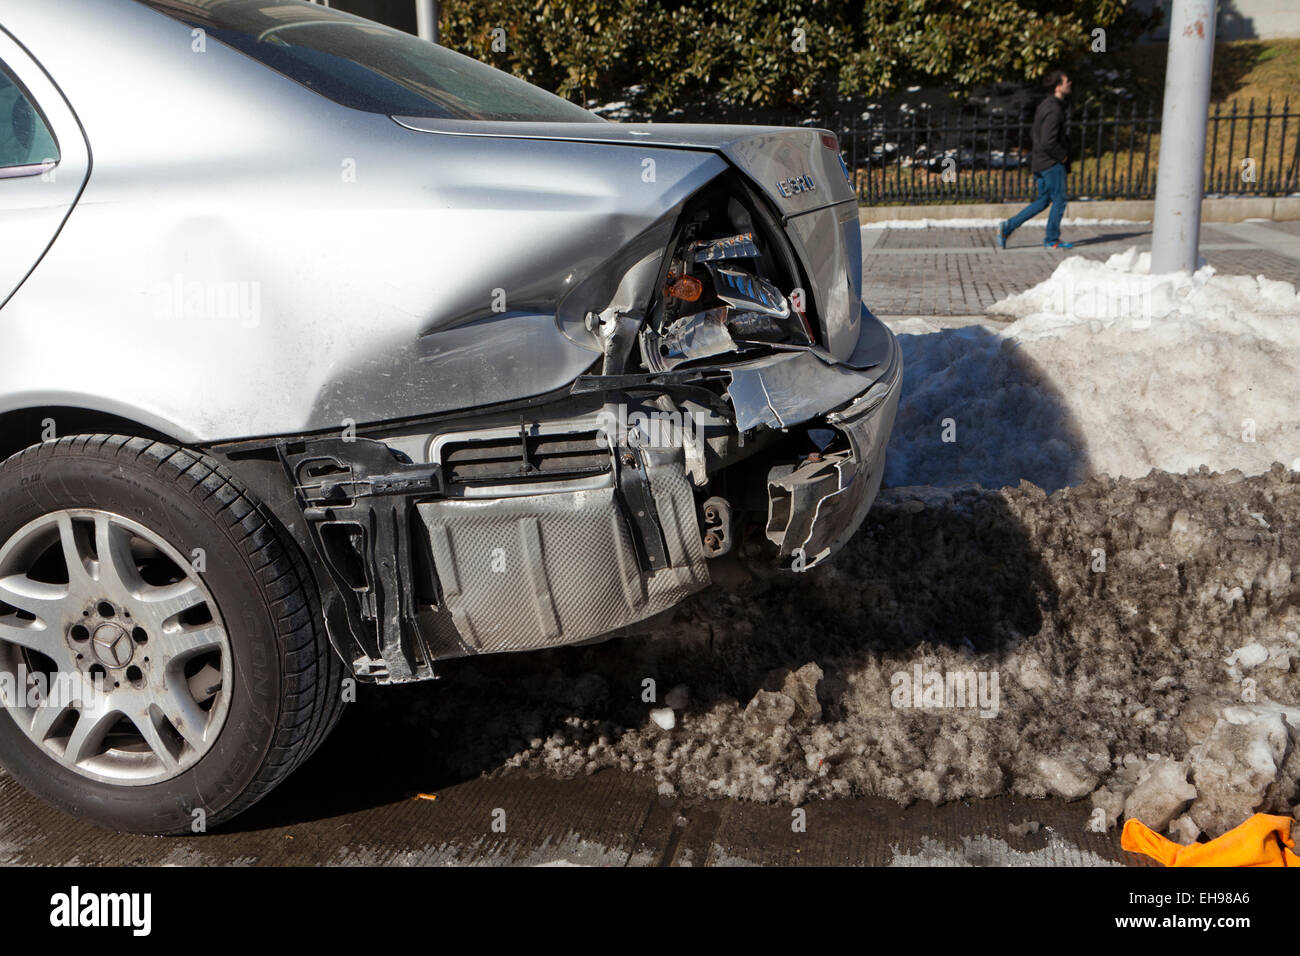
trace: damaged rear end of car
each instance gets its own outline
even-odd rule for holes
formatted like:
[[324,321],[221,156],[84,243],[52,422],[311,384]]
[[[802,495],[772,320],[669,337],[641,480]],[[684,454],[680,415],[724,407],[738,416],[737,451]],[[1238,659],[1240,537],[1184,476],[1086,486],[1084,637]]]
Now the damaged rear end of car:
[[271,458],[293,494],[281,510],[329,586],[323,607],[331,635],[358,676],[385,683],[428,678],[441,658],[551,647],[598,639],[667,609],[710,584],[710,562],[736,554],[804,572],[827,560],[858,528],[878,490],[901,382],[901,357],[895,338],[862,304],[857,206],[831,133],[815,130],[529,123],[516,130],[399,117],[399,125],[433,136],[564,142],[652,173],[639,187],[653,189],[653,162],[636,164],[637,152],[684,150],[723,156],[725,167],[554,299],[554,334],[591,352],[591,365],[562,388],[540,395],[357,429],[356,435],[320,435],[222,445],[232,466]]

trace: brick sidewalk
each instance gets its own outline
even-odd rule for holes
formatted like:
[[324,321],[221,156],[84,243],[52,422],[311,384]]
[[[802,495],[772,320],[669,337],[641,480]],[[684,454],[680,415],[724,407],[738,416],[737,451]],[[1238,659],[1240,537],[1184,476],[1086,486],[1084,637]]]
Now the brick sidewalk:
[[[880,316],[976,316],[1001,299],[1027,289],[1049,277],[1059,262],[1069,254],[1102,260],[1133,245],[1144,251],[1150,248],[1150,223],[1066,226],[1062,235],[1076,246],[1070,253],[1042,249],[1043,227],[1028,225],[1016,232],[1005,251],[995,248],[993,228],[864,229],[864,300]],[[1201,231],[1201,256],[1223,274],[1264,275],[1300,286],[1300,222],[1252,222],[1204,225]]]

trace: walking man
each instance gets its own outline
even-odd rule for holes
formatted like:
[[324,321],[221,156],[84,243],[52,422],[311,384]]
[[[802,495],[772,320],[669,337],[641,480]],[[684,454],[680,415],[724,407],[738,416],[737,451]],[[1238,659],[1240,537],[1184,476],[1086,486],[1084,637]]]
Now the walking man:
[[1056,249],[1071,249],[1073,244],[1061,241],[1060,227],[1066,206],[1066,180],[1070,159],[1070,144],[1065,122],[1064,100],[1072,91],[1071,79],[1061,70],[1057,69],[1046,75],[1045,84],[1050,92],[1036,109],[1031,130],[1032,141],[1031,170],[1034,174],[1038,193],[1037,198],[1011,219],[999,224],[996,242],[1003,250],[1010,235],[1025,222],[1051,205],[1044,242],[1044,247]]

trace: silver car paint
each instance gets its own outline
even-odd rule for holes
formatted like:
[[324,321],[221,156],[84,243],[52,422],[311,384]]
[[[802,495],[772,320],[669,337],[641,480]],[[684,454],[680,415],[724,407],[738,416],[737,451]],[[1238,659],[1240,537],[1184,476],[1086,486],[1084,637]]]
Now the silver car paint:
[[[468,123],[392,117],[349,109],[133,0],[0,0],[0,20],[59,85],[37,94],[61,142],[88,144],[81,198],[42,192],[45,230],[26,231],[15,216],[0,220],[0,243],[25,241],[24,256],[41,260],[0,310],[5,361],[0,411],[66,404],[120,415],[226,458],[311,557],[330,639],[358,676],[385,682],[426,678],[440,658],[584,640],[668,606],[709,581],[695,494],[716,467],[727,467],[754,426],[788,429],[819,418],[846,434],[851,447],[833,452],[838,485],[828,494],[818,468],[771,466],[767,533],[783,560],[810,568],[855,529],[875,495],[901,380],[900,352],[894,336],[861,305],[856,199],[822,130],[564,123]],[[609,473],[553,482],[506,479],[423,501],[445,472],[425,468],[453,432],[510,426],[510,436],[562,426],[555,416],[584,415],[580,431],[608,420],[595,413],[602,385],[527,422],[514,409],[431,424],[426,417],[566,390],[582,372],[623,373],[618,331],[639,323],[685,204],[705,186],[736,169],[765,197],[801,262],[825,339],[815,348],[782,350],[726,368],[735,420],[707,415],[703,443],[661,448],[608,435]],[[495,539],[521,542],[515,558],[529,573],[503,609],[494,579],[474,573]],[[434,553],[441,604],[421,605],[408,519],[416,504]],[[581,545],[607,527],[619,576],[594,581]],[[636,540],[663,543],[662,554],[636,556],[612,495],[636,496]],[[366,586],[338,570],[349,540],[365,566]],[[351,424],[384,423],[382,440],[336,433]],[[76,150],[55,169],[57,183],[78,179]],[[318,462],[350,479],[315,478]],[[770,432],[746,456],[778,443]],[[55,242],[43,237],[66,215]]]
[[[838,154],[821,144],[821,131],[759,126],[629,123],[502,123],[398,116],[395,121],[412,129],[448,135],[525,138],[535,140],[679,148],[718,151],[753,177],[763,193],[787,215],[796,215],[856,198],[840,167]],[[816,188],[785,197],[777,190],[776,182],[796,174],[811,174]]]
[[[570,288],[646,231],[667,230],[676,206],[726,167],[719,155],[689,151],[428,136],[405,129],[387,117],[340,107],[213,40],[196,53],[188,28],[127,0],[53,0],[38,7],[1,0],[0,22],[22,40],[61,86],[85,128],[95,156],[95,171],[58,241],[0,313],[9,359],[0,410],[48,404],[83,406],[121,414],[190,442],[337,428],[347,419],[365,423],[538,394],[563,386],[600,357],[595,342],[579,344],[556,328],[556,304]],[[65,357],[71,341],[101,366],[148,366],[149,374],[89,378]],[[654,182],[642,182],[644,158],[655,160]],[[8,236],[21,228],[6,220],[0,228]]]
[[[124,415],[185,441],[199,442],[340,428],[540,394],[562,387],[599,358],[599,345],[573,320],[600,302],[631,255],[664,245],[675,214],[687,197],[734,162],[772,196],[778,179],[811,173],[818,189],[777,200],[795,223],[833,214],[826,206],[852,197],[833,152],[821,146],[818,135],[760,128],[626,127],[610,124],[491,124],[492,130],[418,131],[384,116],[343,108],[211,39],[201,51],[187,27],[128,0],[0,0],[0,21],[55,78],[86,132],[95,163],[83,194],[45,258],[0,311],[8,359],[0,409],[69,404]],[[806,266],[816,279],[827,252],[820,231],[795,227]],[[65,361],[68,342],[103,368],[149,368],[148,374],[106,376]],[[840,359],[852,350],[858,309],[850,308],[828,344]],[[58,190],[77,180],[80,159],[73,149],[57,167]],[[50,189],[43,214],[52,222],[68,199]],[[0,221],[0,244],[27,232],[20,221]],[[71,116],[54,122],[61,143],[73,144]]]

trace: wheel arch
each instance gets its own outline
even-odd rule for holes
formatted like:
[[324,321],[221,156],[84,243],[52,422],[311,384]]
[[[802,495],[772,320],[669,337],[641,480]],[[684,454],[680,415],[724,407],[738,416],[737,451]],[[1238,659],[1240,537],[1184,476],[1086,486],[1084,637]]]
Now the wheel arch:
[[101,410],[67,405],[36,405],[0,412],[0,462],[28,447],[48,440],[46,434],[49,427],[53,427],[53,438],[81,434],[118,434],[155,440],[177,445],[189,444],[182,435],[124,416]]
[[[320,564],[310,538],[306,536],[294,501],[293,492],[276,457],[265,451],[231,455],[230,449],[187,439],[179,429],[164,430],[137,419],[101,410],[68,405],[47,404],[0,411],[0,464],[29,447],[42,443],[47,424],[53,422],[54,438],[85,434],[120,435],[149,439],[211,455],[227,468],[269,512],[276,524],[297,547],[312,588],[313,602],[318,605],[325,590],[332,587],[329,576]],[[351,670],[354,652],[326,622],[327,633],[338,657]]]

